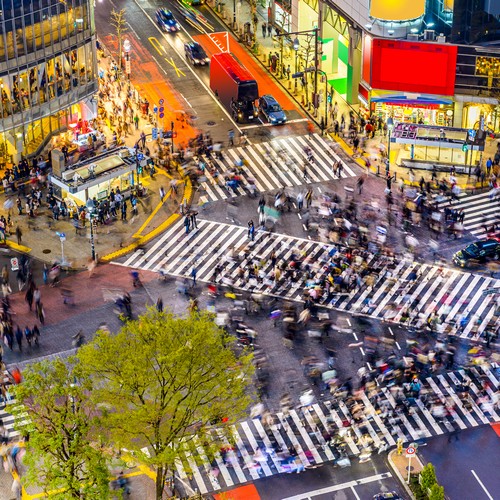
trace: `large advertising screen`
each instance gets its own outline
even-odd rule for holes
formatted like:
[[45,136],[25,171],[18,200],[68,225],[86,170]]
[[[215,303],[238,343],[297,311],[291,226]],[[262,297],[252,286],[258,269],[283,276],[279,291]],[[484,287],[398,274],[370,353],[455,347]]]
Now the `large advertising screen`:
[[418,18],[424,15],[425,11],[425,0],[371,0],[370,7],[370,16],[377,19],[391,21],[405,21]]
[[374,39],[372,43],[371,74],[371,83],[372,88],[380,89],[444,95],[454,95],[457,52],[457,46],[446,44],[438,44],[421,42],[395,41],[384,39]]

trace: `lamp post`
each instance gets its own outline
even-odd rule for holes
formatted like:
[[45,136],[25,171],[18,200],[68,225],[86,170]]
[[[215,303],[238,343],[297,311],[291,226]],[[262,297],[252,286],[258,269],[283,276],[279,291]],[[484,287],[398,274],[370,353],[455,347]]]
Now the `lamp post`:
[[[295,52],[295,73],[299,72],[298,71],[298,52],[300,47],[300,43],[298,37],[296,37],[293,42],[293,48]],[[297,78],[294,78],[295,81],[294,86],[294,92],[296,95],[297,91]]]
[[129,40],[125,39],[123,43],[123,47],[125,54],[125,71],[128,79],[130,79],[131,68],[130,57],[131,44]]
[[233,31],[236,27],[237,22],[236,19],[236,0],[233,0]]
[[[319,104],[318,91],[318,80],[319,62],[318,53],[319,33],[319,29],[320,28],[316,27],[311,30],[292,32],[287,33],[287,32],[277,34],[277,37],[281,37],[295,35],[306,35],[314,37],[314,65],[312,70],[314,71],[314,81],[313,100],[313,104],[316,113]],[[294,41],[294,50],[295,48],[295,40],[299,40],[296,38]],[[305,72],[307,72],[307,68],[305,68]],[[297,47],[299,45],[297,42]]]
[[328,85],[327,74],[323,70],[319,69],[316,71],[319,72],[325,79],[325,86],[324,101],[325,105],[324,114],[324,119],[323,123],[322,132],[327,129],[328,123]]
[[171,121],[171,153],[174,154],[174,123],[175,122]]
[[390,159],[391,141],[391,137],[392,131],[394,127],[394,122],[392,117],[389,117],[387,121],[388,131],[388,145],[387,152],[388,158],[387,156],[386,171],[386,175],[390,173]]

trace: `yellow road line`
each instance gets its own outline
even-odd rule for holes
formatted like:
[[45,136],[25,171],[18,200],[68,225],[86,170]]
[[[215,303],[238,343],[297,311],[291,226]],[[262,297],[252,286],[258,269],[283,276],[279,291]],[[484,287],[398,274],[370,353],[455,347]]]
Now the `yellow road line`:
[[160,201],[160,202],[151,213],[147,218],[146,220],[133,236],[134,238],[138,238],[141,237],[141,234],[153,218],[158,212],[165,202],[170,196],[172,192],[171,188],[165,196],[163,201]]
[[[133,243],[119,250],[102,257],[100,260],[104,262],[108,262],[114,259],[121,257],[134,250],[141,245],[149,241],[164,231],[177,220],[181,217],[179,213],[174,213],[164,222],[154,230],[138,239]],[[192,196],[192,184],[188,177],[184,192],[184,199],[190,201]]]

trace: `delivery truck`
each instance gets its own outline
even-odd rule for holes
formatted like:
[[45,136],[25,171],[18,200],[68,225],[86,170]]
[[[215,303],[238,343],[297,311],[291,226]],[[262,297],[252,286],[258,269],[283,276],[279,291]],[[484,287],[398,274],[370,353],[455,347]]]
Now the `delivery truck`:
[[257,83],[248,70],[230,53],[220,53],[212,55],[210,66],[210,87],[215,94],[229,111],[236,122],[244,122],[257,120],[258,112],[255,103],[259,96]]

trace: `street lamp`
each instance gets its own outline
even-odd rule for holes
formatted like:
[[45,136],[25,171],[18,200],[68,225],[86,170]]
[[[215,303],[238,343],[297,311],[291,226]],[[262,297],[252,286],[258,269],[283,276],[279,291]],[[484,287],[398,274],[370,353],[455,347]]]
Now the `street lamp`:
[[[292,32],[287,33],[287,32],[277,34],[276,37],[281,37],[295,35],[306,35],[314,37],[314,66],[311,70],[314,71],[314,80],[313,101],[313,105],[316,112],[319,104],[318,87],[319,56],[318,52],[319,36],[319,29],[320,28],[316,27],[311,30]],[[294,50],[296,45],[296,44],[294,39]],[[305,68],[306,73],[308,68]],[[296,39],[298,43],[298,39],[296,38]]]
[[392,117],[389,117],[387,121],[388,133],[388,141],[387,156],[388,154],[386,165],[386,175],[390,173],[390,157],[391,141],[391,137],[392,131],[394,127],[394,122]]
[[93,221],[95,213],[95,206],[94,201],[90,198],[89,198],[86,203],[86,207],[88,211],[89,215],[90,229],[90,237],[91,251],[91,255],[92,261],[96,261],[95,245],[94,232]]
[[123,47],[125,54],[125,71],[128,79],[130,79],[131,68],[130,57],[131,44],[129,40],[125,39],[123,43]]
[[171,153],[174,154],[174,123],[175,122],[171,121]]
[[[296,37],[293,42],[293,48],[295,52],[295,73],[299,72],[298,71],[298,53],[300,46],[300,42],[298,38],[299,37]],[[297,78],[295,78],[294,88],[294,92],[296,95],[297,91]]]

